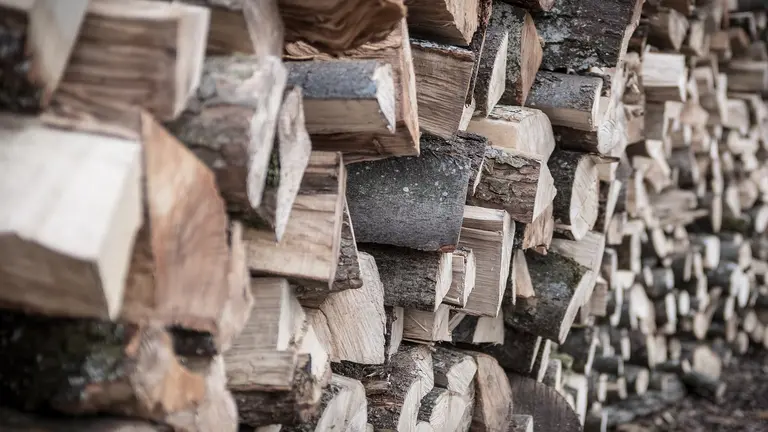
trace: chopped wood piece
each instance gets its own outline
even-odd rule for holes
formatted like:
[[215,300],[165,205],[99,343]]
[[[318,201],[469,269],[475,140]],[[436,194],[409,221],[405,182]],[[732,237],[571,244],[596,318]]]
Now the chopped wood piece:
[[548,249],[552,241],[554,229],[553,204],[550,204],[532,223],[526,224],[521,224],[517,227],[515,235],[515,247],[523,249],[540,248]]
[[[616,67],[621,61],[640,17],[643,2],[636,0],[612,0],[607,4],[597,0],[557,0],[553,8],[548,12],[536,13],[534,17],[536,27],[544,42],[542,69],[547,70],[569,69],[577,71],[585,71],[592,67]],[[605,28],[611,28],[612,32],[605,32]]]
[[591,132],[562,126],[553,127],[555,138],[561,148],[568,150],[582,151],[607,155],[616,152],[621,153],[627,142],[627,119],[623,103],[612,106],[609,98],[601,97],[599,102],[598,125]]
[[418,419],[419,423],[416,429],[417,432],[429,432],[437,430],[444,430],[449,412],[450,408],[450,399],[451,395],[449,391],[443,388],[435,387],[421,400],[418,415]]
[[649,26],[648,43],[660,49],[664,50],[679,51],[682,45],[688,29],[688,21],[685,15],[674,9],[661,9],[649,19]]
[[497,104],[505,91],[508,60],[507,56],[510,36],[506,28],[492,23],[487,30],[476,77],[475,77],[473,98],[478,113],[482,116],[487,116]]
[[513,415],[509,425],[508,432],[534,432],[534,421],[532,415]]
[[582,153],[566,151],[556,151],[547,163],[552,174],[557,192],[553,202],[553,213],[555,220],[555,230],[566,234],[576,240],[580,240],[594,225],[597,219],[598,207],[599,184],[597,176],[597,168],[593,159],[588,155]]
[[289,85],[301,87],[303,96],[307,131],[311,134],[325,134],[351,132],[368,132],[385,134],[395,132],[395,86],[392,75],[392,68],[389,64],[374,60],[355,60],[351,61],[325,61],[287,62],[288,76],[287,81]]
[[486,149],[483,167],[483,173],[476,191],[467,201],[469,205],[501,209],[506,210],[514,220],[526,223],[531,223],[549,206],[556,193],[551,175],[542,157],[513,150],[505,150],[497,148]]
[[474,254],[471,249],[458,249],[453,252],[452,265],[452,280],[450,288],[443,299],[443,303],[454,306],[461,307],[465,306],[469,296],[474,288],[476,275],[476,259]]
[[230,349],[234,340],[244,329],[249,319],[253,304],[250,275],[247,266],[247,260],[246,251],[242,236],[244,231],[241,223],[235,221],[231,223],[229,228],[230,246],[228,282],[228,296],[222,312],[220,327],[216,342],[219,352],[224,352]]
[[642,72],[641,72],[647,100],[655,102],[673,101],[684,102],[687,100],[686,84],[688,79],[688,68],[686,67],[685,56],[680,54],[666,53],[658,53],[648,52],[643,57]]
[[430,312],[413,309],[404,309],[403,338],[410,341],[434,342],[443,341],[451,341],[451,333],[449,329],[450,308],[446,305],[442,304],[434,312]]
[[375,258],[384,290],[384,304],[388,306],[394,306],[432,312],[436,312],[451,285],[452,269],[452,253],[426,252],[399,247],[370,244],[359,244],[360,250],[370,254]]
[[549,117],[543,112],[537,109],[515,106],[498,105],[485,117],[479,117],[473,118],[467,127],[467,131],[477,133],[488,138],[492,146],[505,149],[513,149],[522,152],[536,154],[547,160],[555,148],[555,142]]
[[433,1],[429,0],[405,0],[407,11],[409,29],[416,37],[424,37],[445,43],[462,46],[469,45],[475,32],[479,25],[479,0],[462,1],[450,0]]
[[515,374],[508,374],[509,380],[515,404],[514,409],[514,414],[522,414],[531,415],[537,430],[571,432],[582,431],[582,423],[576,413],[568,405],[565,399],[554,389],[527,377]]
[[[533,19],[528,11],[498,1],[493,7],[488,32],[491,33],[497,29],[504,29],[508,35],[509,41],[506,51],[505,80],[505,88],[501,97],[500,102],[506,105],[523,106],[526,101],[533,82],[542,60],[542,49]],[[486,45],[490,42],[486,36]]]
[[471,355],[461,351],[443,347],[437,347],[433,353],[434,380],[436,387],[444,388],[457,394],[464,395],[469,393],[477,371],[477,364]]
[[459,137],[449,140],[426,134],[422,138],[423,155],[419,157],[406,157],[359,163],[349,165],[347,200],[357,241],[363,243],[379,243],[430,251],[454,249],[458,242],[462,216],[471,174],[471,154],[476,143]]
[[712,377],[695,371],[691,371],[682,375],[682,380],[690,391],[715,403],[720,403],[725,395],[726,387],[726,383],[718,380]]
[[529,298],[518,298],[515,305],[505,305],[505,320],[507,324],[560,343],[564,341],[576,316],[579,306],[584,303],[586,291],[592,288],[588,285],[592,278],[588,269],[567,258],[550,251],[545,257],[534,253],[526,253],[527,262],[532,281],[536,291],[536,296]]
[[515,224],[505,211],[466,206],[464,210],[464,218],[461,233],[461,240],[459,246],[474,250],[476,261],[476,275],[475,286],[464,307],[461,311],[469,314],[492,317],[496,317],[500,309],[509,274],[515,228]]
[[358,1],[352,4],[342,0],[337,0],[320,4],[298,0],[278,0],[280,16],[285,24],[285,41],[304,41],[326,47],[334,51],[341,51],[356,48],[368,42],[380,40],[397,27],[406,14],[406,8],[401,0],[386,0],[373,3],[365,1]]
[[0,65],[3,71],[3,80],[0,86],[0,110],[22,113],[34,113],[47,106],[63,75],[71,53],[75,44],[89,4],[89,0],[79,0],[66,4],[53,0],[31,1],[1,0],[0,9],[4,18],[0,28],[4,36],[2,58]]
[[357,48],[347,50],[341,53],[330,53],[320,48],[301,42],[293,42],[285,45],[285,60],[330,60],[339,56],[345,59],[364,60],[375,60],[390,64],[395,87],[396,116],[395,134],[351,133],[316,134],[312,138],[313,150],[340,151],[345,154],[345,162],[385,158],[391,156],[419,155],[419,131],[416,89],[408,30],[404,18],[384,39],[376,42],[369,42]]
[[467,315],[462,312],[453,312],[449,324],[451,330],[452,340],[455,343],[475,344],[474,345],[487,343],[492,344],[500,344],[504,342],[504,336],[505,332],[502,314],[495,317],[480,317]]
[[416,84],[416,94],[418,107],[419,125],[426,132],[448,139],[455,135],[459,128],[463,112],[463,105],[472,77],[474,62],[473,52],[469,49],[420,40],[411,40],[411,48]]
[[596,77],[579,76],[552,72],[539,71],[531,88],[529,96],[526,101],[526,106],[539,109],[548,115],[553,125],[562,126],[588,131],[596,129],[599,125],[598,111],[603,84],[603,79]]
[[360,381],[342,376],[337,374],[333,374],[329,386],[323,393],[318,411],[319,415],[311,421],[302,424],[291,426],[282,425],[279,432],[305,432],[309,431],[318,432],[333,430],[364,430],[367,418],[367,404],[365,390]]
[[88,432],[128,431],[133,432],[171,432],[171,428],[165,425],[157,425],[148,421],[136,420],[128,420],[117,417],[113,418],[106,417],[90,418],[64,418],[52,416],[46,417],[39,415],[26,413],[6,408],[0,408],[0,427],[9,432],[21,432],[33,430],[39,432],[65,432],[69,431]]
[[554,5],[556,0],[501,0],[503,2],[519,6],[528,9],[532,11],[547,11],[551,10]]
[[475,404],[470,431],[505,431],[513,414],[513,401],[512,392],[503,370],[494,358],[488,355],[479,353],[472,353],[477,363],[477,373],[475,377]]
[[500,366],[506,370],[516,372],[527,375],[533,370],[538,353],[542,344],[542,337],[507,326],[504,332],[504,340],[502,345],[483,345],[483,352],[491,355],[498,361]]
[[507,292],[504,294],[510,297],[510,301],[514,302],[513,298],[520,297],[529,298],[535,296],[535,289],[532,282],[528,268],[524,250],[520,249],[515,249],[513,256]]

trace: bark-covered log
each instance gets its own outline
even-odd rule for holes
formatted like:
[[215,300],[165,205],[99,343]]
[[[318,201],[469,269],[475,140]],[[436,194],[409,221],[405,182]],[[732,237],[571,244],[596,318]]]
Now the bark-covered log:
[[512,327],[506,326],[504,333],[504,340],[503,344],[490,344],[482,346],[482,351],[493,356],[498,361],[500,366],[506,370],[516,372],[527,376],[533,369],[536,358],[542,344],[542,337]]
[[514,399],[511,388],[503,370],[494,358],[488,355],[480,353],[472,353],[477,364],[477,373],[475,377],[475,405],[471,425],[471,430],[496,430],[501,431],[506,429],[513,414]]
[[464,307],[475,285],[476,269],[476,259],[474,253],[469,249],[458,249],[453,252],[452,263],[452,277],[451,286],[443,299],[443,303],[459,307]]
[[592,158],[586,154],[567,151],[556,151],[550,159],[548,165],[552,174],[557,192],[553,202],[553,212],[556,232],[562,232],[576,240],[580,240],[594,225],[597,218],[598,206],[599,185],[596,166]]
[[679,51],[682,45],[688,29],[688,21],[686,16],[674,9],[662,9],[649,18],[648,22],[649,26],[648,43],[663,50]]
[[541,63],[542,55],[542,50],[534,22],[531,16],[526,10],[497,1],[493,8],[488,31],[489,33],[497,29],[504,29],[508,35],[509,41],[506,52],[506,73],[505,88],[499,102],[506,105],[521,106],[525,104],[529,92]]
[[554,389],[527,377],[515,374],[508,374],[515,404],[513,413],[532,415],[535,426],[540,430],[569,432],[579,432],[583,430],[581,421],[579,417],[560,394]]
[[[497,104],[505,91],[507,72],[506,68],[508,48],[510,41],[510,35],[507,28],[491,22],[487,30],[475,81],[473,99],[475,103],[475,109],[481,116],[487,116]],[[495,6],[492,12],[496,12]]]
[[550,204],[532,223],[524,224],[523,223],[517,224],[517,228],[515,234],[515,248],[527,249],[534,248],[539,248],[548,249],[553,239],[554,227],[553,204]]
[[539,109],[548,115],[553,125],[589,131],[596,129],[599,125],[598,110],[604,80],[598,77],[582,76],[543,71],[538,71],[525,104],[526,106]]
[[727,386],[726,383],[707,375],[695,371],[691,371],[682,375],[682,380],[690,392],[707,399],[715,403],[720,403],[724,397]]
[[485,117],[473,117],[466,130],[486,136],[493,146],[506,149],[513,149],[523,152],[539,155],[548,160],[555,147],[555,142],[549,117],[543,112],[537,109],[515,106],[498,105]]
[[462,312],[457,312],[452,315],[450,327],[452,331],[452,340],[454,344],[470,344],[474,345],[485,344],[500,344],[504,342],[505,329],[502,316],[490,317],[466,315]]
[[479,25],[479,4],[478,0],[458,2],[451,0],[441,0],[437,1],[427,0],[404,0],[407,8],[408,23],[411,33],[417,37],[422,37],[439,42],[455,45],[468,46]]
[[588,327],[583,327],[579,328],[573,328],[565,342],[558,347],[558,351],[571,357],[572,361],[571,369],[578,373],[587,375],[591,373],[592,365],[598,343],[597,333],[594,328]]
[[296,425],[282,425],[280,432],[318,432],[330,430],[363,430],[367,419],[365,390],[362,384],[357,380],[334,374],[329,385],[324,391],[319,407],[317,416],[308,422]]
[[633,395],[624,400],[612,405],[603,407],[603,411],[607,416],[608,420],[607,423],[609,427],[627,423],[638,417],[643,417],[661,410],[678,402],[684,398],[686,394],[685,385],[674,375],[665,374],[669,381],[667,387],[664,391],[650,391],[643,395]]
[[477,371],[477,363],[471,355],[461,351],[444,347],[437,347],[433,354],[433,362],[435,386],[443,388],[455,393],[464,395],[469,393]]

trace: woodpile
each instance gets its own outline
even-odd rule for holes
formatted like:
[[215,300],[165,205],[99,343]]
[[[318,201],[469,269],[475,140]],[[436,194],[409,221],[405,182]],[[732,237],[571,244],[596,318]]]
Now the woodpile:
[[0,297],[0,429],[62,431],[400,431],[415,432],[600,431],[661,409],[689,392],[716,402],[723,395],[722,366],[753,347],[768,348],[768,105],[768,11],[761,2],[714,0],[401,0],[312,2],[308,0],[77,0],[0,0]]

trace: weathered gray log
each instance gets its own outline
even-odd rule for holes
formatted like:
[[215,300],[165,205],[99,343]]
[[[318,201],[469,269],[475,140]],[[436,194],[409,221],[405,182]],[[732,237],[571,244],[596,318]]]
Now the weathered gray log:
[[500,366],[506,370],[516,372],[527,376],[532,370],[542,341],[541,337],[509,326],[505,326],[504,343],[500,345],[494,344],[490,344],[482,345],[482,351],[493,356],[498,361]]
[[73,418],[67,419],[59,417],[50,417],[25,413],[5,408],[0,408],[0,427],[3,431],[12,432],[34,431],[39,432],[171,432],[172,428],[167,426],[154,424],[147,421],[100,417],[96,418]]
[[727,387],[725,382],[720,381],[717,379],[701,373],[693,371],[691,371],[682,375],[682,380],[690,392],[716,403],[721,403]]
[[598,173],[595,163],[589,155],[582,153],[561,150],[553,153],[549,160],[548,165],[553,177],[557,193],[554,198],[553,205],[553,213],[555,220],[555,231],[566,235],[574,240],[580,240],[594,225],[597,219],[598,211],[599,184]]
[[468,198],[467,204],[488,208],[503,209],[507,211],[512,219],[529,224],[547,208],[555,195],[554,184],[548,168],[542,156],[519,152],[514,150],[507,150],[495,148],[490,148],[486,150],[482,174],[480,181],[474,195]]
[[514,406],[514,414],[532,415],[536,430],[567,432],[581,432],[583,428],[579,417],[569,405],[563,396],[554,389],[527,377],[516,374],[508,374],[509,379],[513,394]]
[[640,366],[632,365],[625,365],[625,376],[629,392],[634,394],[641,395],[645,394],[649,388],[650,380],[650,374],[649,369]]
[[572,329],[566,341],[558,347],[558,352],[569,355],[573,359],[573,363],[571,367],[575,372],[587,375],[591,373],[592,366],[598,341],[597,334],[594,327],[581,327]]
[[489,34],[498,29],[503,29],[508,35],[509,40],[506,55],[506,73],[505,88],[499,102],[506,105],[520,106],[524,105],[542,59],[542,50],[532,17],[526,10],[500,2],[496,2],[493,7],[491,19],[488,30]]
[[525,105],[531,107],[539,109],[548,115],[553,126],[561,126],[588,131],[595,130],[599,125],[599,105],[603,84],[602,78],[590,76],[583,76],[543,71],[537,73]]
[[542,69],[548,70],[571,69],[577,71],[585,71],[592,67],[600,67],[609,68],[617,66],[625,53],[631,36],[637,25],[642,7],[642,0],[611,0],[607,2],[599,0],[558,0],[552,10],[534,14],[535,25],[545,43],[542,65]]
[[506,432],[534,432],[534,423],[532,415],[513,415],[508,428]]
[[588,269],[567,258],[550,251],[545,257],[534,252],[527,252],[526,257],[532,282],[536,290],[536,297],[518,298],[516,303],[512,306],[509,301],[504,303],[505,321],[508,325],[513,326],[539,336],[561,343],[565,341],[578,309],[583,302],[583,297],[587,289],[585,285],[589,282]]
[[430,251],[454,249],[458,241],[472,166],[468,149],[456,140],[448,140],[425,134],[421,140],[421,156],[393,158],[348,165],[347,201],[357,241],[392,245]]
[[[507,29],[497,24],[491,23],[486,31],[486,36],[474,86],[474,98],[477,112],[483,116],[487,116],[497,104],[505,91],[506,70],[504,66],[507,61],[507,55],[510,36]],[[495,6],[492,13],[496,13]]]
[[607,425],[611,427],[630,422],[636,418],[643,417],[661,410],[678,402],[684,398],[686,394],[685,386],[676,376],[667,374],[668,385],[665,391],[650,391],[641,396],[637,395],[633,395],[624,400],[612,405],[604,406],[603,411],[608,417]]
[[511,4],[525,8],[532,11],[539,11],[537,10],[546,11],[551,10],[555,3],[555,0],[501,0],[502,2]]
[[618,376],[624,376],[624,360],[618,355],[612,356],[596,356],[593,361],[592,369],[600,373]]
[[359,247],[361,251],[368,253],[374,257],[379,271],[380,278],[384,288],[384,305],[415,309],[432,312],[436,311],[449,287],[451,280],[451,264],[452,258],[450,253],[417,251],[412,249],[392,246],[360,243]]

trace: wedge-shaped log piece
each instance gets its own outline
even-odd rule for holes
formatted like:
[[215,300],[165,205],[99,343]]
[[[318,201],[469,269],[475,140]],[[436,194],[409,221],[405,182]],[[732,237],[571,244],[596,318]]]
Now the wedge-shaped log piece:
[[477,364],[473,356],[465,352],[445,347],[438,346],[432,354],[433,360],[435,387],[444,388],[454,393],[463,395],[470,393],[477,369]]
[[608,97],[601,97],[599,104],[599,114],[598,125],[594,130],[588,131],[561,126],[555,126],[553,130],[556,141],[561,149],[597,153],[604,155],[609,155],[623,152],[628,140],[628,122],[623,103],[613,104]]
[[364,366],[346,362],[332,365],[335,373],[360,380],[365,388],[368,399],[368,421],[378,430],[416,430],[419,401],[429,393],[434,386],[434,375],[432,367],[432,358],[429,347],[421,345],[403,345],[387,364],[378,366]]
[[[253,223],[275,228],[278,196],[283,177],[292,168],[299,173],[291,173],[294,178],[290,186],[294,193],[303,172],[302,163],[292,166],[288,157],[294,155],[306,164],[310,145],[306,132],[290,134],[291,129],[300,128],[301,113],[290,109],[291,105],[301,109],[301,95],[289,96],[286,101],[286,112],[281,112],[281,103],[286,80],[286,70],[277,57],[209,57],[205,62],[201,86],[180,118],[168,124],[171,131],[213,169],[220,189],[230,211],[240,215]],[[279,226],[283,230],[292,202],[282,205]],[[277,137],[277,148],[272,148]]]
[[553,125],[562,126],[588,131],[595,130],[599,125],[599,111],[600,97],[603,86],[603,80],[598,77],[573,75],[551,72],[541,71],[537,73],[526,102],[526,106],[539,109],[548,116]]
[[555,224],[553,214],[553,204],[550,204],[533,222],[526,224],[518,224],[515,234],[515,248],[525,249],[536,248],[541,248],[548,249],[553,239],[554,229]]
[[459,137],[448,141],[426,133],[422,138],[423,154],[419,157],[403,157],[348,165],[347,199],[357,241],[361,243],[379,243],[430,251],[451,250],[457,245],[463,211],[472,169],[470,154],[472,145]]
[[649,28],[648,43],[662,50],[679,51],[683,43],[689,26],[685,15],[674,9],[661,9],[649,19]]
[[505,149],[512,149],[542,156],[545,160],[549,158],[555,147],[555,142],[552,127],[549,118],[545,113],[538,109],[515,106],[498,105],[485,117],[477,117],[472,119],[468,126],[467,131],[479,134],[488,138],[492,146]]
[[472,353],[477,364],[477,372],[475,378],[475,405],[471,425],[471,430],[484,430],[488,431],[495,430],[501,431],[506,430],[513,413],[513,400],[511,388],[503,370],[494,358],[486,354],[478,353]]
[[467,0],[463,1],[449,0],[405,0],[405,4],[408,9],[408,22],[411,33],[416,36],[454,45],[465,46],[469,45],[479,24],[479,0]]
[[464,307],[475,285],[476,271],[476,259],[474,253],[469,249],[458,249],[453,252],[452,265],[452,279],[451,286],[443,299],[443,303],[453,306]]
[[551,204],[557,192],[554,187],[554,182],[545,161],[541,156],[510,150],[493,148],[486,149],[482,176],[479,184],[473,196],[469,197],[467,203],[472,205],[506,210],[514,220],[525,223],[531,223]]
[[[251,280],[247,265],[247,259],[245,247],[243,240],[243,227],[238,221],[232,221],[229,227],[229,241],[230,247],[228,281],[228,296],[221,314],[220,326],[216,341],[217,352],[224,352],[230,349],[234,340],[244,329],[249,319],[253,304],[253,296],[251,290]],[[177,353],[183,356],[177,346]]]
[[404,319],[403,338],[407,340],[427,342],[451,341],[451,333],[449,329],[449,321],[451,308],[445,304],[441,304],[435,312],[428,312],[415,309],[405,309],[404,314]]
[[510,218],[508,213],[502,210],[496,210],[470,206],[466,206],[464,212],[464,219],[461,231],[461,247],[472,249],[475,255],[476,263],[476,271],[475,286],[462,311],[467,314],[491,317],[497,317],[500,308],[509,273],[515,229],[515,224]]
[[438,387],[434,387],[420,402],[418,417],[417,431],[426,431],[443,430],[447,427],[446,423],[449,417],[451,406],[451,394],[448,390]]
[[335,279],[339,254],[346,180],[346,172],[339,153],[313,151],[311,156],[282,239],[279,243],[275,243],[273,230],[269,229],[246,228],[244,237],[248,253],[248,265],[252,273],[275,275],[288,278],[301,285],[311,284],[329,288]]
[[509,31],[501,25],[491,25],[487,29],[477,73],[474,83],[473,97],[478,112],[482,115],[487,115],[499,101],[505,91],[507,69],[507,54],[509,50]]
[[[592,274],[592,284],[593,286],[600,273],[605,247],[605,235],[592,231],[588,231],[580,241],[575,241],[558,238],[552,241],[549,251],[555,252],[563,256],[571,259],[590,270]],[[592,293],[592,287],[590,287],[584,296],[583,300],[586,304]]]
[[[544,42],[542,69],[548,70],[569,69],[577,71],[585,71],[592,67],[616,67],[621,61],[626,51],[631,37],[638,23],[643,2],[639,0],[611,0],[607,3],[597,0],[557,0],[554,7],[548,12],[535,13],[534,18],[536,28]],[[606,27],[613,30],[606,33]]]
[[583,430],[582,422],[577,414],[559,392],[552,388],[531,378],[515,374],[509,374],[509,381],[512,392],[512,396],[515,402],[514,413],[519,414],[531,415],[537,430],[555,430],[563,432],[578,432]]
[[63,75],[84,19],[89,0],[77,0],[67,4],[54,0],[1,0],[0,9],[3,19],[0,29],[4,36],[2,59],[0,65],[3,71],[3,79],[0,85],[0,110],[24,113],[36,112],[48,104]]
[[463,105],[472,77],[474,62],[474,53],[469,49],[420,40],[411,40],[411,48],[416,84],[416,92],[419,116],[419,126],[425,131],[444,138],[450,138],[458,131],[463,112]]
[[351,133],[359,132],[392,133],[395,129],[395,90],[391,65],[373,60],[356,60],[354,61],[325,61],[291,62],[285,63],[288,70],[288,84],[301,87],[303,95],[307,130],[310,134]]
[[554,252],[550,252],[545,256],[530,252],[526,256],[529,271],[537,296],[527,298],[519,297],[515,305],[505,303],[505,320],[507,324],[554,341],[558,343],[563,343],[575,318],[579,307],[584,303],[585,293],[595,285],[589,270],[572,260]]
[[641,75],[646,93],[646,97],[648,101],[657,102],[674,101],[679,102],[685,102],[687,98],[686,84],[688,80],[688,68],[686,67],[685,56],[681,54],[667,53],[658,53],[650,52],[643,56]]
[[[419,124],[417,112],[417,99],[414,69],[408,30],[404,18],[382,40],[367,43],[359,47],[341,52],[333,52],[301,42],[288,43],[285,48],[285,60],[329,60],[341,57],[348,60],[376,60],[390,65],[395,88],[396,107],[395,112],[395,133],[347,133],[313,134],[312,141],[314,150],[333,151],[342,151],[345,155],[345,162],[378,159],[392,156],[419,155]],[[349,3],[344,9],[354,4]]]
[[555,231],[575,240],[580,240],[594,225],[597,218],[598,208],[599,183],[597,173],[597,168],[591,156],[582,153],[567,151],[556,151],[549,160],[549,166],[557,193],[554,198],[553,205],[553,213],[555,220]]
[[448,253],[419,251],[400,247],[370,244],[359,244],[360,250],[372,255],[375,259],[384,289],[384,305],[409,308],[431,312],[437,311],[443,298],[450,287],[452,275],[452,254]]
[[505,29],[508,34],[509,43],[507,45],[505,75],[505,89],[500,100],[501,104],[520,106],[525,104],[530,90],[542,61],[542,46],[532,17],[526,10],[497,1],[492,10],[492,15],[488,30],[489,34],[497,28]]
[[[60,86],[63,91],[85,96],[89,102],[97,105],[103,101],[119,101],[145,108],[162,121],[174,119],[182,112],[188,99],[194,92],[200,81],[210,12],[207,8],[176,3],[136,0],[121,2],[97,0],[91,2]],[[130,37],[139,33],[143,37]],[[117,27],[124,31],[114,31]]]
[[142,162],[141,146],[138,142],[47,128],[21,117],[5,116],[0,119],[0,185],[0,281],[0,299],[30,311],[53,315],[116,318],[120,313],[133,243],[142,222],[141,179]]
[[381,40],[405,18],[406,10],[402,0],[387,0],[375,2],[335,0],[321,4],[299,0],[278,0],[279,11],[285,26],[285,41],[304,41],[326,47],[334,51],[339,51],[356,48],[367,42]]
[[365,389],[361,383],[357,380],[334,374],[329,385],[325,390],[321,400],[317,418],[304,424],[289,426],[282,426],[279,432],[305,432],[309,431],[318,432],[341,430],[364,431],[367,420],[367,405]]

